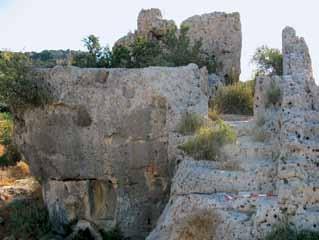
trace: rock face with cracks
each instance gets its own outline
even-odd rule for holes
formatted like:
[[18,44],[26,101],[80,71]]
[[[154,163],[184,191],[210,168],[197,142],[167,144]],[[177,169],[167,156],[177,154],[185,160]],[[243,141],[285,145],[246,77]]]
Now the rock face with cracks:
[[81,220],[89,221],[98,229],[109,230],[118,225],[126,237],[133,239],[143,239],[154,226],[167,201],[172,170],[175,163],[175,128],[184,112],[193,112],[203,116],[208,115],[207,99],[203,75],[196,65],[192,64],[184,67],[174,68],[164,68],[156,67],[141,69],[81,69],[73,67],[56,67],[52,69],[37,70],[38,81],[44,81],[49,85],[55,102],[42,108],[29,109],[24,112],[16,128],[16,141],[25,157],[29,161],[32,173],[41,178],[45,203],[49,210],[50,218],[56,231],[63,234],[66,226]]
[[[172,181],[170,200],[159,220],[157,226],[148,237],[147,240],[210,239],[219,239],[228,240],[232,239],[245,240],[264,239],[265,235],[277,224],[286,221],[300,230],[319,231],[319,204],[318,145],[319,133],[318,129],[319,117],[318,88],[314,82],[308,48],[303,38],[297,37],[294,29],[288,27],[283,30],[283,77],[259,77],[256,82],[255,101],[255,118],[247,122],[228,122],[236,130],[238,138],[236,144],[226,146],[221,150],[222,156],[215,162],[203,161],[195,161],[191,159],[184,159],[179,165],[176,173]],[[274,87],[280,89],[278,97],[274,98]],[[264,134],[264,138],[257,137],[256,130]]]

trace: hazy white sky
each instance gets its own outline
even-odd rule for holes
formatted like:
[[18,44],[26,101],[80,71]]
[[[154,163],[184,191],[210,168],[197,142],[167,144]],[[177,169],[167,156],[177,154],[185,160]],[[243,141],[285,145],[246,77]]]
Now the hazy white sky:
[[140,9],[155,7],[160,8],[165,18],[174,20],[178,25],[185,19],[193,15],[217,11],[231,12],[236,11],[240,12],[243,32],[242,67],[242,74],[241,79],[247,79],[251,77],[252,69],[250,62],[251,57],[255,49],[264,44],[272,47],[281,48],[281,31],[287,25],[294,27],[299,35],[304,36],[310,49],[315,73],[319,72],[319,34],[318,30],[319,20],[319,0],[198,0],[194,1],[180,0],[72,0],[0,0],[0,49],[8,49],[18,51],[39,51],[45,49],[83,49],[81,39],[91,33],[99,36],[102,44],[112,45],[116,40],[131,30],[135,30],[137,16]]

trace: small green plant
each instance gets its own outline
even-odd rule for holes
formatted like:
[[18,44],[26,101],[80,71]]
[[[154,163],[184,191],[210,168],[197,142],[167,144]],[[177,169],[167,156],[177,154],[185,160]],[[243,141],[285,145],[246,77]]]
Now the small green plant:
[[300,231],[297,235],[297,240],[319,240],[319,233],[317,232],[305,230]]
[[274,106],[278,104],[281,100],[281,92],[280,88],[276,82],[272,81],[270,84],[269,88],[267,90],[266,94],[266,98],[267,102],[266,103],[266,107]]
[[18,238],[27,239],[40,239],[40,237],[47,233],[51,231],[51,227],[47,210],[44,205],[40,201],[30,200],[16,200],[9,205],[10,214],[9,223],[10,228],[13,235]]
[[236,84],[225,86],[218,89],[216,95],[212,100],[210,104],[211,108],[216,110],[221,113],[226,114],[234,114],[253,115],[253,93],[252,88],[242,83],[236,83]]
[[265,240],[319,240],[319,232],[316,232],[307,230],[297,231],[296,228],[288,224],[288,223],[287,224],[286,222],[275,225],[272,230],[265,238]]
[[236,135],[233,129],[229,125],[225,124],[221,119],[215,122],[213,127],[201,127],[197,132],[194,138],[188,141],[179,147],[182,150],[196,159],[216,160],[218,159],[220,148],[225,144],[234,142],[236,138]]
[[203,126],[204,122],[204,119],[200,116],[194,113],[187,113],[183,115],[181,120],[177,128],[177,131],[182,134],[185,135],[190,135],[194,133]]
[[112,230],[107,232],[103,231],[101,231],[101,233],[103,240],[123,240],[124,238],[124,237],[119,227],[117,226]]

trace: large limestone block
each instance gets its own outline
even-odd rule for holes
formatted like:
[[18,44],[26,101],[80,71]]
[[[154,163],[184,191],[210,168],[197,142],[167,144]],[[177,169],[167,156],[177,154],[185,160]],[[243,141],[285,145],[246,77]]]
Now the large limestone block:
[[56,67],[52,69],[37,70],[38,80],[49,84],[55,102],[42,108],[26,110],[22,116],[16,130],[16,141],[28,161],[33,174],[42,178],[44,183],[43,187],[46,203],[53,219],[57,216],[62,216],[60,224],[78,219],[89,219],[102,228],[119,224],[126,236],[136,239],[144,238],[154,225],[166,202],[176,150],[167,146],[175,146],[173,134],[182,115],[186,112],[193,112],[207,117],[207,97],[202,90],[203,76],[196,65],[192,64],[185,67],[173,68],[164,68],[156,67],[141,69],[83,69],[72,67]]

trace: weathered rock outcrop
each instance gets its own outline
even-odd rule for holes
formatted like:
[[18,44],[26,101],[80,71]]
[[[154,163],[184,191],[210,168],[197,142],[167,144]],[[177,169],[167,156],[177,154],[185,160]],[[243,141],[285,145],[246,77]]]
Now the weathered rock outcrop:
[[152,8],[150,9],[142,9],[138,15],[137,24],[137,30],[133,33],[129,33],[125,36],[116,41],[115,46],[128,46],[135,42],[134,41],[136,37],[144,37],[150,39],[157,39],[161,37],[170,30],[176,28],[176,23],[172,20],[167,20],[163,19],[162,14],[160,10],[156,8]]
[[[202,40],[202,51],[210,56],[213,55],[216,57],[216,73],[224,84],[225,83],[238,80],[241,72],[240,64],[242,43],[241,23],[239,13],[229,13],[216,12],[207,14],[193,16],[182,22],[181,26],[188,26],[188,36],[192,44],[197,41]],[[126,36],[118,40],[114,45],[122,45],[127,46],[134,42],[134,39],[138,36],[160,39],[169,29],[176,28],[174,21],[163,19],[160,9],[149,9],[147,10],[142,10],[138,17],[138,27],[135,33],[130,33]]]
[[137,34],[147,37],[157,37],[162,36],[166,33],[171,29],[176,27],[175,22],[172,20],[167,20],[163,19],[162,14],[160,10],[155,8],[151,8],[153,9],[142,10],[139,14],[137,22],[138,30]]
[[241,22],[239,13],[232,13],[228,14],[220,12],[206,14],[193,16],[184,21],[181,25],[187,26],[189,28],[188,35],[192,42],[202,40],[202,47],[205,52],[216,56],[217,65],[216,74],[222,77],[226,83],[234,80],[237,81],[241,72],[240,64],[242,43]]
[[89,221],[99,228],[108,230],[118,225],[126,236],[136,239],[144,239],[145,235],[153,228],[166,203],[169,190],[172,168],[175,163],[175,136],[174,131],[179,120],[184,112],[193,112],[207,117],[207,97],[204,93],[203,77],[196,65],[192,64],[185,67],[173,68],[117,69],[82,69],[71,67],[56,67],[52,69],[38,70],[38,78],[50,85],[55,100],[53,104],[40,108],[25,111],[16,129],[16,141],[26,158],[30,163],[32,173],[42,179],[44,199],[57,232],[63,233],[65,225],[81,220]]
[[[255,119],[247,122],[229,122],[237,132],[238,139],[236,144],[225,146],[222,151],[223,155],[218,162],[196,161],[187,158],[180,164],[172,182],[170,199],[156,227],[147,239],[151,240],[204,239],[245,239],[250,240],[261,239],[279,222],[286,221],[299,230],[319,231],[319,200],[318,147],[319,132],[318,128],[319,116],[318,88],[314,82],[308,48],[303,38],[297,37],[295,31],[288,27],[283,30],[283,57],[284,77],[259,77],[256,82],[255,105]],[[270,96],[269,91],[274,91],[274,85],[280,89],[277,102],[269,101]],[[262,139],[255,134],[257,130],[264,134]]]

